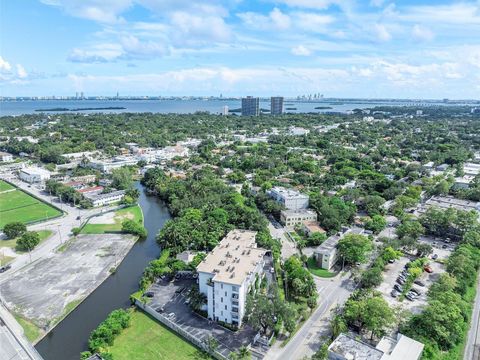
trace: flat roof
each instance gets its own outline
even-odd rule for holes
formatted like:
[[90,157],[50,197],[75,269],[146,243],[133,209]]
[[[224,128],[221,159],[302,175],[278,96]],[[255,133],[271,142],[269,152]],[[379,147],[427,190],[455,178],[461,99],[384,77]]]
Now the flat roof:
[[282,210],[281,213],[282,214],[290,216],[294,216],[299,215],[297,216],[306,215],[315,215],[316,213],[316,212],[312,210],[306,209],[292,210],[288,209],[286,210]]
[[47,170],[42,168],[36,167],[29,167],[31,168],[27,168],[21,169],[21,172],[32,175],[50,175],[50,171]]
[[299,197],[304,198],[308,198],[308,196],[299,192],[299,191],[292,189],[280,187],[273,187],[270,191],[279,195],[285,198],[297,198]]
[[416,360],[420,359],[424,346],[425,345],[417,341],[399,333],[397,339],[390,338],[385,336],[381,340],[377,345],[377,349],[383,351],[384,353],[382,360],[402,360],[407,359],[412,360]]
[[237,285],[241,285],[262,259],[267,250],[260,248],[256,248],[256,244],[255,239],[257,232],[246,230],[235,229],[229,232],[220,242],[197,267],[197,272],[209,273],[214,275],[212,279],[215,282],[222,282]]
[[119,191],[115,191],[108,193],[100,194],[92,193],[94,194],[86,193],[83,195],[90,200],[95,201],[93,200],[98,200],[111,197],[120,196],[125,194],[125,191],[123,190],[117,190]]

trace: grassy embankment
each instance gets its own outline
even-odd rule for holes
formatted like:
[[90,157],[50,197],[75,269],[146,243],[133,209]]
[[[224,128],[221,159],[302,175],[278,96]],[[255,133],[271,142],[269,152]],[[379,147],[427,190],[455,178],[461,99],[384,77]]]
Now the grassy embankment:
[[114,219],[114,223],[108,224],[98,224],[88,223],[81,229],[81,234],[99,234],[115,232],[120,232],[122,227],[122,221],[126,219],[130,219],[139,222],[143,223],[143,214],[141,209],[139,205],[121,209],[115,212]]
[[140,310],[134,310],[132,313],[130,326],[124,330],[115,338],[113,346],[109,347],[107,351],[112,353],[114,360],[121,360],[140,359],[145,360],[170,359],[182,360],[205,359],[210,358],[194,346],[161,324],[149,315]]

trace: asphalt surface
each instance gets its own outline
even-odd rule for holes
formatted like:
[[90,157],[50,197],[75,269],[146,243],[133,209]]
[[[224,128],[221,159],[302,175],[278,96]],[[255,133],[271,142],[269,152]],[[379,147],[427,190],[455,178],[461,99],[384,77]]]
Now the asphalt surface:
[[329,321],[332,315],[330,310],[339,305],[343,305],[355,288],[355,284],[350,277],[350,273],[346,273],[344,276],[338,275],[334,278],[324,279],[325,278],[314,277],[320,298],[318,306],[314,312],[289,342],[286,346],[282,348],[275,346],[270,349],[265,358],[271,360],[277,359],[281,360],[285,359],[294,360],[312,356],[320,347],[322,343],[322,337],[329,335]]
[[71,229],[75,227],[79,227],[83,221],[87,220],[90,216],[110,210],[116,207],[97,208],[91,209],[83,209],[75,208],[66,204],[61,204],[56,197],[51,196],[38,189],[34,186],[28,187],[28,184],[17,180],[14,184],[25,191],[33,194],[48,203],[59,207],[66,212],[64,216],[37,224],[27,226],[28,231],[51,230],[54,234],[37,247],[30,253],[21,254],[14,259],[10,264],[12,268],[4,273],[0,274],[0,283],[11,276],[14,272],[35,261],[52,254],[58,246],[62,245],[71,235]]
[[55,318],[57,320],[63,315],[68,304],[84,299],[89,294],[110,275],[110,270],[121,261],[135,243],[134,236],[122,234],[96,234],[94,235],[79,235],[73,242],[69,244],[65,251],[52,254],[32,263],[13,274],[9,279],[1,283],[2,296],[7,307],[32,321],[41,328],[48,329],[52,327]]
[[471,326],[468,333],[467,342],[465,348],[464,356],[464,360],[476,360],[480,359],[480,276],[477,283],[477,291],[471,321]]

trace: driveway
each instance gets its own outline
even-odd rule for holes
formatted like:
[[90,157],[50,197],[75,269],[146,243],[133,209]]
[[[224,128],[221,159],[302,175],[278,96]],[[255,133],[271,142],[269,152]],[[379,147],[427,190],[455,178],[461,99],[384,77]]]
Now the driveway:
[[224,356],[228,356],[232,352],[239,348],[243,345],[248,346],[252,341],[257,332],[247,325],[245,325],[239,330],[235,332],[229,330],[193,312],[187,304],[185,304],[187,291],[193,286],[197,286],[195,280],[177,280],[170,282],[159,280],[157,283],[152,285],[148,290],[155,294],[148,304],[148,306],[155,310],[161,308],[164,310],[160,313],[195,338],[204,341],[210,336],[215,337],[219,344],[217,351],[221,352]]
[[292,255],[299,254],[299,251],[296,246],[295,242],[291,240],[289,236],[286,233],[286,229],[276,222],[274,224],[269,218],[268,228],[272,237],[280,240],[282,244],[281,255],[282,259],[285,260],[292,256]]
[[319,301],[318,306],[311,316],[303,325],[285,347],[281,348],[278,342],[273,346],[267,354],[265,359],[277,359],[281,360],[286,359],[293,360],[311,356],[319,349],[322,344],[322,337],[329,336],[330,328],[331,310],[338,305],[343,305],[350,295],[355,289],[355,285],[353,281],[350,277],[350,272],[343,275],[339,273],[336,277],[327,279],[314,276],[315,281],[319,295]]

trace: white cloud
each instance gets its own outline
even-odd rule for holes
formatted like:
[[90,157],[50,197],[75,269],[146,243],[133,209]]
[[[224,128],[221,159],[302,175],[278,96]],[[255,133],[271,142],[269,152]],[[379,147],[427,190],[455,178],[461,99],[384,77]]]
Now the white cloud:
[[102,43],[94,45],[87,49],[74,48],[70,54],[68,60],[73,62],[100,63],[107,62],[116,60],[124,54],[123,48],[120,44],[110,43]]
[[370,6],[379,7],[380,7],[384,4],[385,0],[371,0],[370,2]]
[[22,84],[27,82],[29,75],[22,64],[17,64],[13,67],[7,60],[0,56],[0,83],[13,83]]
[[294,47],[291,49],[291,53],[297,56],[309,56],[312,54],[311,50],[306,47],[302,45],[297,45],[299,46]]
[[312,13],[304,12],[298,12],[294,14],[296,24],[299,28],[313,32],[326,32],[326,26],[334,22],[334,17],[330,15],[324,15]]
[[27,78],[28,76],[28,75],[25,69],[21,64],[18,64],[16,65],[17,73],[18,78],[23,79]]
[[390,33],[387,29],[385,25],[376,23],[374,26],[374,29],[373,29],[377,39],[385,42],[389,41],[393,38],[392,37]]
[[280,0],[276,1],[291,7],[306,8],[312,9],[323,10],[328,9],[330,6],[335,5],[342,7],[346,6],[351,1],[345,0]]
[[444,5],[419,5],[406,7],[400,16],[400,20],[410,21],[425,24],[425,23],[442,24],[457,24],[462,25],[473,24],[480,25],[480,3],[454,2],[456,3]]
[[0,72],[7,72],[11,70],[11,65],[5,60],[0,56]]
[[281,12],[278,8],[275,8],[270,12],[269,16],[276,28],[281,29],[287,29],[291,26],[291,21],[289,16]]
[[421,41],[429,41],[433,40],[435,36],[433,32],[429,29],[419,25],[417,24],[413,26],[412,31],[412,35],[414,39]]
[[258,13],[252,12],[238,13],[237,15],[249,29],[272,30],[285,30],[291,27],[291,20],[290,16],[284,13],[280,10],[278,8],[274,8],[271,12],[265,15]]
[[133,2],[132,0],[40,0],[45,4],[62,8],[67,13],[72,16],[91,20],[102,23],[116,23],[124,20],[119,15],[132,6]]

